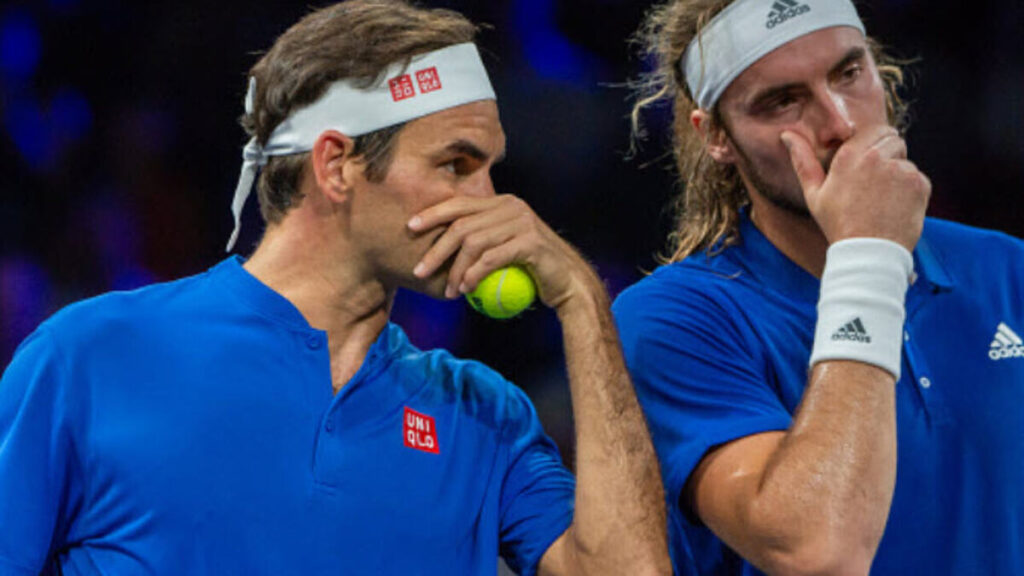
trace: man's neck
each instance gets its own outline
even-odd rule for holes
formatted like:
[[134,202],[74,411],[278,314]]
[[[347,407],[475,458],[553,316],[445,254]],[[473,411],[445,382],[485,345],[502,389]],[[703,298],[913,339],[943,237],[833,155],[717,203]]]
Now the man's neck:
[[300,312],[311,326],[327,332],[331,363],[332,385],[336,393],[357,372],[372,345],[387,324],[394,292],[363,269],[356,258],[346,258],[344,247],[333,246],[327,241],[297,227],[276,226],[270,228],[254,254],[243,266],[248,272],[292,303]]
[[761,233],[783,254],[803,269],[819,279],[824,271],[828,242],[821,230],[812,217],[799,215],[774,205],[762,198],[752,198],[751,220]]

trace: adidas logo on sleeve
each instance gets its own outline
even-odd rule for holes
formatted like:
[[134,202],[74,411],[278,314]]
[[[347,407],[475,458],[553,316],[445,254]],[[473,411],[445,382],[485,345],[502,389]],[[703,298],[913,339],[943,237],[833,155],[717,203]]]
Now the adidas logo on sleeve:
[[998,326],[995,336],[991,344],[988,354],[991,360],[995,361],[1012,358],[1024,358],[1024,341],[1012,330],[1005,323],[1001,322]]
[[836,332],[831,335],[831,340],[836,341],[844,340],[863,343],[867,344],[871,343],[871,338],[864,326],[860,318],[858,317],[839,328]]
[[801,15],[810,12],[811,8],[808,5],[799,3],[795,0],[776,0],[773,4],[768,16],[766,24],[766,29],[772,29],[776,26],[790,19]]

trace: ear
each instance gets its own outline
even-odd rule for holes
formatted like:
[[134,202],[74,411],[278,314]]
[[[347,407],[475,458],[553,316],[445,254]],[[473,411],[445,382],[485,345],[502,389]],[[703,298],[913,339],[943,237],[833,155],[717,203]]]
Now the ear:
[[346,201],[356,180],[361,176],[362,171],[353,157],[354,143],[351,138],[334,130],[329,130],[322,133],[315,142],[311,154],[311,159],[314,177],[317,186],[326,199],[332,202],[340,203]]
[[735,164],[736,156],[730,141],[723,127],[717,125],[709,112],[703,109],[696,109],[690,115],[691,126],[701,135],[705,148],[712,159],[721,164]]

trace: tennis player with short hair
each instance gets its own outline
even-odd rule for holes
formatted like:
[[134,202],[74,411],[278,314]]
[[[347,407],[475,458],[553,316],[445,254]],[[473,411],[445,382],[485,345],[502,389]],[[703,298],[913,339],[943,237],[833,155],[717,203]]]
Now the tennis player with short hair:
[[903,74],[868,36],[851,0],[670,0],[652,11],[642,34],[658,66],[638,107],[669,98],[674,104],[675,152],[684,186],[670,262],[619,296],[614,306],[627,360],[658,451],[670,508],[670,545],[676,571],[692,574],[1024,574],[1024,409],[1024,344],[1024,242],[1005,235],[925,218],[931,183],[909,159],[900,131],[903,106],[895,91]]
[[[251,71],[244,123],[251,136],[233,206],[237,220],[256,179],[267,231],[251,259],[229,258],[204,274],[127,293],[110,294],[68,307],[46,322],[23,343],[0,383],[0,574],[494,574],[499,554],[521,574],[668,574],[662,494],[654,451],[622,360],[604,286],[581,256],[516,197],[496,195],[488,172],[506,148],[493,91],[473,41],[476,28],[456,12],[417,8],[399,0],[355,0],[315,11],[286,31]],[[440,350],[420,352],[388,318],[397,287],[450,298],[472,289],[487,273],[514,262],[533,273],[541,300],[556,311],[562,326],[577,432],[578,484],[565,468],[525,393],[486,367]]]

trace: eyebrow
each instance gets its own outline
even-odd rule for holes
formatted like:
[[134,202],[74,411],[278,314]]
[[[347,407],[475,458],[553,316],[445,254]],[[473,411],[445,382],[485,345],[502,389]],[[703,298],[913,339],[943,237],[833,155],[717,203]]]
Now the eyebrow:
[[840,73],[848,66],[852,63],[865,58],[866,54],[865,48],[858,46],[850,49],[839,62],[830,69],[829,74],[830,77]]
[[[781,85],[767,88],[755,95],[751,101],[750,109],[755,109],[763,105],[767,102],[776,97],[799,89],[804,87],[805,83],[789,83]],[[828,73],[828,77],[832,77],[839,73],[852,63],[862,59],[866,56],[866,51],[864,47],[858,46],[850,49],[846,53],[836,64],[831,67]]]
[[[480,162],[486,162],[491,156],[475,144],[467,140],[459,139],[449,144],[440,152],[436,156],[440,157],[449,154],[464,155]],[[503,151],[494,159],[494,163],[500,163],[505,157],[506,153]]]

